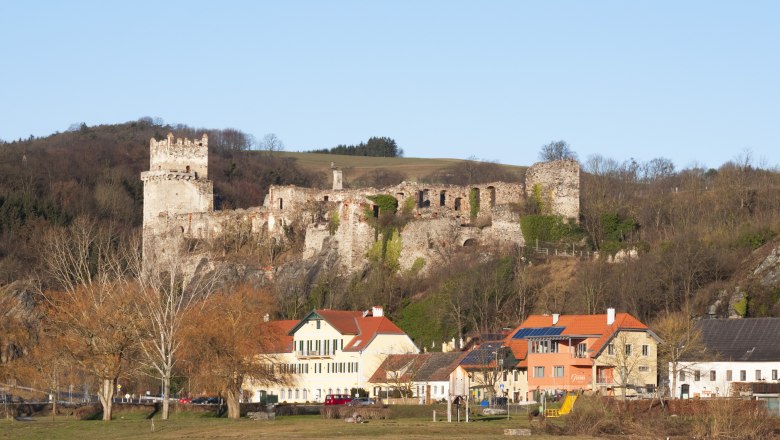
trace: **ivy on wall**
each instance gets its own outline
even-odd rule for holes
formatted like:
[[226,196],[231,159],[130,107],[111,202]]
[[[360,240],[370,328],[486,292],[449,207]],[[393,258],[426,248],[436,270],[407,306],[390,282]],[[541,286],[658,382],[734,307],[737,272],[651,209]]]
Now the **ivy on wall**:
[[479,212],[480,208],[480,203],[479,188],[472,188],[469,193],[470,213],[471,218],[476,218]]

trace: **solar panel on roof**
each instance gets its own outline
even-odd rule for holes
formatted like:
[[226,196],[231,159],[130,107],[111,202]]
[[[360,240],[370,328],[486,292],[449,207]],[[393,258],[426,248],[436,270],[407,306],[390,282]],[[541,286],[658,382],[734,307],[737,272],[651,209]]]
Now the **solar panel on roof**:
[[555,336],[559,335],[564,331],[565,327],[545,327],[541,328],[523,328],[519,330],[513,335],[512,339],[525,339],[529,337],[550,336]]

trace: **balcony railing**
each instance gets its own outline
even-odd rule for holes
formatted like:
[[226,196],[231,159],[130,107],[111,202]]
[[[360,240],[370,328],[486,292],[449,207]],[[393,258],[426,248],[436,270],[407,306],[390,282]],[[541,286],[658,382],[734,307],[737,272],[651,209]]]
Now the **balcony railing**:
[[335,355],[335,350],[308,350],[300,351],[296,350],[295,353],[296,357],[301,358],[329,358]]

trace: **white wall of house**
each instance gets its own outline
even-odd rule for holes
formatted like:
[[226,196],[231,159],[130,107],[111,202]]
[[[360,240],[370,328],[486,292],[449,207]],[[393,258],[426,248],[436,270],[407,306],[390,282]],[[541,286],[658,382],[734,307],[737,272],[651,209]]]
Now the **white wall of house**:
[[376,335],[368,346],[361,351],[344,351],[354,339],[356,335],[343,335],[324,320],[310,320],[301,326],[294,334],[294,349],[292,353],[276,354],[280,362],[291,366],[295,372],[295,384],[275,387],[256,387],[249,379],[245,384],[244,388],[249,391],[252,401],[260,401],[261,391],[277,395],[280,402],[323,402],[327,394],[349,394],[352,388],[363,388],[370,392],[368,380],[388,354],[418,353],[419,351],[410,338],[406,334]]
[[[681,362],[678,367],[678,375],[673,393],[676,397],[680,397],[684,385],[689,385],[688,397],[725,397],[730,396],[732,382],[770,382],[775,383],[780,381],[780,361],[768,362],[746,362],[724,361],[722,362]],[[672,375],[672,368],[669,364],[669,374]],[[670,388],[672,382],[670,378]]]

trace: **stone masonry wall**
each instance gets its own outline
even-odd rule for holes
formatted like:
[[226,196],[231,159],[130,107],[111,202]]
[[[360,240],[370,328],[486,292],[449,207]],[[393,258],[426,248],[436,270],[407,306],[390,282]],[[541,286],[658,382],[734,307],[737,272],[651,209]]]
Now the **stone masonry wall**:
[[534,195],[534,187],[538,185],[541,190],[542,202],[549,205],[550,214],[557,215],[578,220],[580,211],[580,167],[578,162],[573,160],[560,160],[558,161],[536,163],[529,168],[526,173],[526,196],[531,199]]
[[[378,209],[368,197],[383,194],[396,197],[400,212],[410,199],[413,206],[410,220],[401,231],[402,248],[399,262],[402,270],[409,270],[418,258],[425,260],[426,269],[446,259],[448,254],[465,245],[499,243],[522,245],[524,241],[521,232],[517,207],[533,194],[534,185],[540,186],[554,214],[577,218],[579,214],[579,166],[573,160],[536,164],[528,169],[526,184],[498,182],[468,186],[458,186],[405,182],[388,188],[332,189],[314,189],[291,186],[271,186],[261,206],[243,210],[213,211],[213,185],[207,178],[208,139],[205,135],[200,141],[166,139],[150,142],[150,170],[141,174],[144,185],[144,259],[148,250],[161,255],[181,246],[185,239],[216,240],[228,232],[244,231],[257,240],[264,234],[284,241],[284,226],[296,225],[306,231],[303,249],[303,259],[319,256],[327,237],[338,252],[340,270],[347,273],[357,271],[366,264],[366,257],[377,236],[366,217],[375,215]],[[472,189],[478,190],[479,210],[476,218],[471,218],[470,195]],[[338,226],[332,233],[328,228],[328,220],[334,212],[338,213]],[[199,260],[193,256],[193,265]]]

